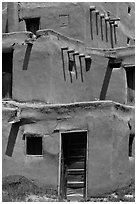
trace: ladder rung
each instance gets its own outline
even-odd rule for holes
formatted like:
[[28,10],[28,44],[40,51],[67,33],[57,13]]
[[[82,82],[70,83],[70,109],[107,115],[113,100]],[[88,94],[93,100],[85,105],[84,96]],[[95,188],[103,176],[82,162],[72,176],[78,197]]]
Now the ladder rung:
[[84,181],[69,181],[66,183],[71,184],[84,184]]

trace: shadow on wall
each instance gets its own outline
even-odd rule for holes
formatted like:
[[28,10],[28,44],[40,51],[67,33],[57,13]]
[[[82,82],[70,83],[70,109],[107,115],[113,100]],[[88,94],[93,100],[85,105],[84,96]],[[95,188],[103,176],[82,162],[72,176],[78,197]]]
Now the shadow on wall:
[[14,148],[16,141],[16,140],[18,133],[20,125],[20,123],[14,123],[13,125],[12,123],[11,129],[9,135],[7,147],[6,151],[6,155],[10,156],[11,157],[13,153]]
[[2,98],[12,98],[12,77],[13,61],[13,49],[10,47],[2,51]]
[[122,61],[120,60],[113,60],[109,59],[108,65],[106,71],[102,87],[100,95],[100,100],[105,100],[109,84],[111,77],[111,73],[112,75],[113,68],[120,68]]
[[[15,145],[19,130],[20,126],[27,124],[30,124],[35,123],[29,119],[24,119],[20,121],[12,124],[9,135],[8,140],[7,148],[6,149],[6,153],[4,153],[8,156],[12,157],[13,152]],[[11,123],[13,122],[12,120]]]

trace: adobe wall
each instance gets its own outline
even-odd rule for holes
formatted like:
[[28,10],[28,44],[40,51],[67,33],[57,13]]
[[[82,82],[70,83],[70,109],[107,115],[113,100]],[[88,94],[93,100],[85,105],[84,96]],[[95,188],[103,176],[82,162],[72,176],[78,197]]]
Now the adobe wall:
[[[27,40],[29,43],[29,33],[16,33],[10,34],[3,39],[3,44],[11,44],[11,45],[15,43],[13,57],[13,85],[12,96],[13,100],[22,101],[29,101],[36,100],[54,104],[65,103],[88,101],[96,100],[100,99],[101,90],[104,82],[108,63],[108,58],[106,58],[103,49],[98,49],[100,50],[85,47],[83,43],[70,38],[65,37],[59,34],[55,33],[51,31],[41,31],[37,34],[40,35],[33,43],[32,46],[31,51],[28,56],[29,56],[28,66],[26,66],[26,70],[23,69],[27,47]],[[68,69],[68,60],[67,55],[64,51],[65,68],[66,76],[66,81],[64,80],[62,63],[61,52],[61,47],[66,47],[67,45],[69,49],[74,49],[80,53],[84,53],[86,55],[90,55],[92,59],[91,69],[86,73],[85,66],[85,62],[86,61],[82,60],[83,77],[83,83],[81,80],[80,65],[78,57],[76,57],[76,63],[78,75],[78,79],[76,79],[76,75],[72,73],[72,84],[70,80],[70,75]],[[117,69],[113,69],[108,88],[106,94],[106,99],[111,100],[117,101],[121,103],[126,103],[126,74],[124,68],[119,68]],[[130,56],[123,57],[123,64],[125,60],[127,64],[134,63],[134,57]]]
[[[96,21],[95,12],[93,12],[93,36],[94,40],[91,40],[90,29],[90,19],[89,10],[90,6],[96,6],[96,10],[99,10],[100,14],[106,14],[109,10],[111,18],[120,18],[121,20],[117,29],[117,44],[115,47],[127,46],[127,36],[131,39],[129,44],[134,44],[135,34],[134,36],[135,20],[135,14],[134,3],[126,2],[88,2],[82,3],[84,2],[70,2],[72,3],[64,2],[59,3],[50,4],[43,3],[42,5],[38,3],[25,4],[25,3],[22,4],[22,8],[20,14],[24,18],[29,18],[40,17],[40,29],[52,29],[61,33],[69,37],[72,37],[84,41],[88,45],[95,48],[111,48],[110,41],[110,30],[108,25],[108,42],[106,42],[105,37],[105,24],[103,19],[103,32],[104,38],[102,42],[101,37],[100,18],[98,15],[98,23],[99,35],[96,34]],[[130,6],[132,11],[128,14],[128,6]],[[64,22],[64,25],[61,23]],[[65,15],[65,17],[62,16]]]
[[[60,153],[59,142],[60,132],[68,131],[87,130],[88,132],[88,151],[87,174],[87,182],[88,196],[98,196],[116,189],[127,184],[134,176],[134,143],[133,146],[133,155],[129,158],[128,154],[129,136],[130,133],[129,122],[131,126],[132,132],[134,134],[134,108],[130,106],[126,106],[109,101],[105,102],[101,101],[99,102],[78,103],[63,105],[44,105],[36,103],[31,103],[3,102],[3,177],[10,175],[22,175],[35,181],[40,183],[43,185],[52,186],[57,189],[59,180],[59,151]],[[23,135],[29,133],[43,135],[43,157],[27,156],[25,154],[25,138]],[[12,135],[16,132],[17,136],[15,144],[10,144],[7,151],[7,145],[9,134],[11,130],[11,124],[7,121],[13,121],[15,118],[20,120],[19,125],[19,131],[16,131],[16,126],[12,127]],[[10,152],[10,146],[14,146],[13,153],[8,156],[4,154]]]
[[[96,34],[96,23],[95,12],[93,12],[93,34],[94,38],[95,39],[91,40],[90,29],[90,17],[89,10],[90,6],[96,6],[96,10],[99,10],[100,14],[105,14],[106,17],[108,10],[110,13],[110,18],[119,18],[120,16],[120,21],[116,30],[117,36],[117,44],[113,45],[116,47],[127,46],[127,38],[130,38],[130,45],[136,44],[134,43],[135,36],[134,32],[135,28],[135,7],[134,2],[84,2],[86,3],[80,2],[58,2],[54,3],[50,2],[45,3],[43,2],[38,3],[34,2],[28,3],[30,2],[21,2],[18,6],[18,15],[16,15],[16,18],[19,18],[18,29],[16,30],[14,25],[13,31],[19,31],[26,30],[25,21],[24,19],[29,18],[35,18],[40,17],[40,29],[52,29],[61,33],[67,36],[84,41],[88,45],[95,48],[111,48],[110,39],[110,29],[108,24],[108,42],[106,42],[105,31],[105,23],[103,19],[103,42],[101,38],[100,18],[98,15],[98,23],[99,35]],[[6,15],[7,10],[3,11],[3,32],[7,32],[5,23],[7,19]],[[128,9],[129,5],[131,9],[130,13],[128,13]],[[13,27],[13,23],[11,21],[11,26],[9,22],[9,27]],[[9,20],[15,15],[10,14],[11,18]],[[11,33],[13,30],[9,30]],[[12,12],[16,13],[17,11]],[[17,19],[14,20],[17,21]]]
[[2,33],[5,33],[7,28],[6,29],[7,23],[7,5],[4,1],[2,4]]
[[[127,184],[134,175],[134,142],[133,145],[133,157],[128,157],[129,137],[130,133],[134,134],[134,107],[122,105],[127,102],[126,74],[124,68],[113,69],[112,74],[106,94],[105,99],[120,102],[120,104],[110,101],[99,101],[107,67],[109,52],[114,57],[118,57],[120,50],[106,50],[103,48],[110,48],[110,39],[107,43],[100,39],[100,35],[95,37],[92,42],[90,38],[89,15],[89,5],[95,5],[100,12],[111,10],[111,17],[120,17],[121,21],[119,25],[117,38],[118,42],[118,47],[125,46],[126,51],[122,57],[122,66],[134,64],[134,54],[129,52],[131,47],[126,46],[127,37],[131,38],[131,44],[134,44],[134,3],[101,3],[58,3],[54,6],[51,2],[47,6],[39,7],[34,2],[34,7],[30,7],[29,3],[22,8],[19,14],[22,18],[41,16],[40,23],[40,29],[51,28],[65,35],[62,35],[52,30],[47,31],[43,30],[39,31],[36,36],[29,32],[21,32],[9,33],[3,36],[3,48],[12,46],[14,50],[13,57],[13,80],[12,97],[13,101],[9,102],[3,102],[3,143],[2,147],[3,155],[3,177],[10,175],[22,175],[44,185],[52,186],[57,189],[59,181],[59,174],[60,132],[72,130],[88,130],[88,172],[87,176],[88,184],[88,196],[98,196],[116,189]],[[90,55],[92,59],[92,63],[90,71],[86,72],[84,60],[82,64],[83,68],[83,83],[81,80],[79,60],[76,57],[76,62],[78,73],[78,80],[73,72],[71,84],[68,68],[68,61],[66,53],[65,56],[66,81],[64,81],[63,74],[61,54],[61,48],[66,46],[86,55]],[[43,157],[38,157],[26,156],[26,141],[24,135],[29,133],[43,136]],[[59,15],[69,15],[69,24],[63,27]],[[3,12],[3,32],[6,32],[7,18],[6,8]],[[18,30],[25,30],[25,25],[23,20],[18,24]],[[130,4],[132,11],[131,15],[127,15],[127,5]],[[27,52],[28,44],[31,45],[31,53]],[[96,35],[95,24],[95,15],[94,18],[94,36]],[[28,66],[26,62],[25,55],[29,59]],[[10,138],[13,138],[12,142],[8,142]],[[84,102],[86,101],[95,101],[93,102]],[[26,70],[23,70],[24,66]]]

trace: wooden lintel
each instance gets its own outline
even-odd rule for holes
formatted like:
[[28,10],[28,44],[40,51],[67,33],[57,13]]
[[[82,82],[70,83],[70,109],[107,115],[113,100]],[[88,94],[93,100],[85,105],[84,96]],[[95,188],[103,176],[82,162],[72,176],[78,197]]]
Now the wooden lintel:
[[124,67],[122,68],[135,68],[135,64],[126,64],[122,66]]
[[86,52],[87,50],[89,51],[91,55],[104,56],[106,58],[121,59],[127,57],[134,57],[135,55],[135,47],[133,46],[129,47],[122,47],[113,49],[109,50],[111,49],[105,50],[101,49],[97,48],[99,49],[86,48]]
[[115,49],[117,57],[118,58],[126,57],[135,56],[135,46],[131,46],[129,47],[125,47],[117,48]]

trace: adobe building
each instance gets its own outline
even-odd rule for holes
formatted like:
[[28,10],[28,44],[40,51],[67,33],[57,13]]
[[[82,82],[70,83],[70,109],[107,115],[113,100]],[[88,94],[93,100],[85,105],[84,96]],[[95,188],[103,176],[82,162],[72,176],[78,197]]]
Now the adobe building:
[[134,139],[135,133],[134,129],[135,89],[135,35],[134,37],[135,8],[134,3],[122,2],[104,2],[98,3],[85,2],[71,3],[67,2],[49,3],[10,2],[8,3],[3,3],[2,40],[2,75],[3,119],[2,123],[3,139],[2,147],[3,153],[3,177],[11,175],[22,175],[39,183],[44,186],[50,186],[57,190],[59,197],[70,199],[72,194],[78,195],[86,200],[91,197],[96,197],[113,191],[130,183],[134,176],[135,155],[134,144]]

